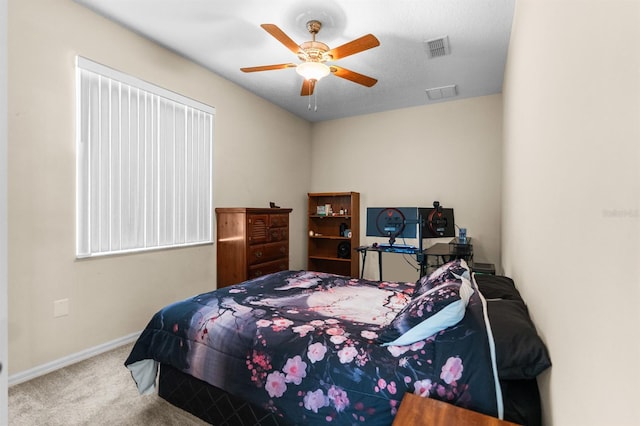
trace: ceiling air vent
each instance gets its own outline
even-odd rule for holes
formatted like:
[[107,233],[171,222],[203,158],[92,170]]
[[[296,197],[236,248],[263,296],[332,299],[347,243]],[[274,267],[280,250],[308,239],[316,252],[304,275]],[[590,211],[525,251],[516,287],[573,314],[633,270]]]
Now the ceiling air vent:
[[451,97],[456,97],[457,93],[456,85],[450,85],[446,86],[438,87],[434,88],[426,89],[427,97],[428,95],[429,100],[438,100]]
[[424,42],[424,47],[427,53],[429,58],[434,58],[444,56],[450,54],[450,50],[448,36],[444,36],[436,39],[428,40]]

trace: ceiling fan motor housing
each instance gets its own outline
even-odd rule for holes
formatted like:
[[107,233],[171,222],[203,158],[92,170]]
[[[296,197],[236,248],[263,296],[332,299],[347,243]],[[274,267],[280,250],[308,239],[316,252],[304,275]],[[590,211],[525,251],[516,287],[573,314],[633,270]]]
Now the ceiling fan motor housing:
[[328,45],[324,43],[316,41],[308,41],[300,44],[301,52],[297,55],[301,60],[305,61],[324,62],[331,59],[331,56],[326,53],[330,50]]

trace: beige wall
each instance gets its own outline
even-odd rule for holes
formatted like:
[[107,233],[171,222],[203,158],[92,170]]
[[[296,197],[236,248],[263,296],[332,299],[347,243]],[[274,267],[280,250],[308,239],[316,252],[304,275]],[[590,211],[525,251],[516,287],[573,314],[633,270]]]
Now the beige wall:
[[[494,95],[318,123],[313,125],[312,172],[312,191],[357,191],[361,193],[361,244],[385,240],[366,237],[366,207],[430,207],[435,199],[444,206],[454,208],[456,224],[467,229],[474,242],[475,260],[500,264],[501,215],[502,95]],[[418,274],[401,255],[384,255],[383,279],[416,281]],[[376,255],[372,255],[366,264],[365,277],[378,280]],[[427,245],[449,239],[425,240]],[[406,243],[418,245],[415,240]]]
[[[215,154],[214,197],[216,206],[246,206],[267,207],[269,200],[293,209],[291,229],[302,235],[305,227],[306,194],[310,185],[310,124],[282,110],[178,56],[104,19],[71,1],[9,0],[8,180],[9,184],[9,356],[11,373],[21,372],[141,330],[153,312],[168,303],[215,287],[215,246],[211,245],[130,255],[80,260],[74,260],[75,148],[74,119],[74,58],[80,55],[216,107],[214,150]],[[306,246],[303,238],[291,238],[291,267],[304,267]],[[53,318],[53,301],[69,298],[69,316]]]
[[530,311],[548,345],[554,366],[540,378],[546,425],[637,425],[640,418],[639,392],[640,370],[640,188],[640,1],[555,1],[519,0],[517,5],[509,54],[504,92],[505,116],[503,263],[506,273],[514,277],[529,304]]
[[8,237],[7,216],[7,116],[7,30],[7,0],[0,0],[0,48],[0,362],[2,366],[0,373],[0,425],[8,424],[8,418],[7,408],[8,400],[8,311],[7,290],[8,284],[7,261],[7,241]]

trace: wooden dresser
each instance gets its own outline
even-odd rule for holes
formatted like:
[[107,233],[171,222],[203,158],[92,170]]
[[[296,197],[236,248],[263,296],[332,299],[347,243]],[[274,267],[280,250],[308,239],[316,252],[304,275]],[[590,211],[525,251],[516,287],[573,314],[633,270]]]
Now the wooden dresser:
[[289,215],[292,209],[278,208],[216,208],[217,236],[217,289],[275,272],[289,269]]

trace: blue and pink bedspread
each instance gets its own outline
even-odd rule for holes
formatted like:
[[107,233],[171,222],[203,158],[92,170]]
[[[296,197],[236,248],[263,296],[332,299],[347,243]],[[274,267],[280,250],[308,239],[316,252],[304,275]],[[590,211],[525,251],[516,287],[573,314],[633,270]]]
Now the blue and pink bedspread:
[[292,423],[305,424],[346,424],[391,425],[404,393],[410,392],[448,402],[494,416],[500,415],[501,399],[492,352],[491,334],[488,330],[485,304],[475,284],[463,318],[459,323],[423,340],[404,346],[383,346],[377,338],[414,295],[415,283],[377,282],[309,271],[284,271],[193,297],[167,306],[155,314],[139,338],[126,362],[141,393],[153,391],[155,385],[158,363],[165,363],[273,412]]

